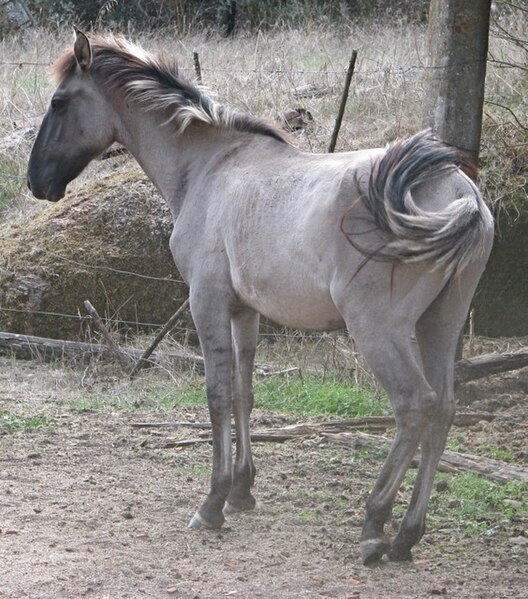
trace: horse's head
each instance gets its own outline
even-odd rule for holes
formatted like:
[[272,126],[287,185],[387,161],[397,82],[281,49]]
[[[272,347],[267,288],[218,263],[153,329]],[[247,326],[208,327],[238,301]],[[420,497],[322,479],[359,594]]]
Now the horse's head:
[[75,40],[73,51],[65,54],[56,74],[60,82],[52,97],[50,105],[45,115],[30,156],[27,178],[28,186],[36,198],[56,201],[64,197],[67,184],[79,175],[89,162],[107,148],[114,141],[113,110],[96,85],[90,69],[92,62],[92,51],[89,40],[82,32],[75,30]]

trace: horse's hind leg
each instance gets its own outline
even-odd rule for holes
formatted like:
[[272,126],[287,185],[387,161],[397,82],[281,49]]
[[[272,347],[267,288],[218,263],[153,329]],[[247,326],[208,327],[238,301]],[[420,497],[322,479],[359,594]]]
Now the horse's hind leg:
[[254,509],[255,501],[250,491],[254,481],[256,471],[253,463],[251,449],[249,420],[253,405],[252,377],[259,322],[259,314],[250,309],[244,308],[235,312],[231,318],[234,355],[233,372],[233,410],[236,428],[236,455],[233,474],[233,483],[224,508],[225,514]]
[[427,508],[437,466],[445,446],[446,438],[455,414],[454,381],[454,368],[456,348],[459,334],[462,329],[474,288],[471,284],[471,276],[467,273],[463,273],[465,290],[460,289],[456,281],[444,289],[442,293],[420,319],[416,330],[426,377],[436,393],[439,401],[430,423],[422,436],[421,447],[421,460],[411,499],[397,535],[393,541],[389,557],[396,561],[406,561],[411,559],[411,549],[420,539],[425,531],[425,521]]
[[366,504],[366,517],[361,537],[362,558],[365,565],[376,563],[390,548],[390,542],[384,532],[384,526],[391,515],[394,499],[419,444],[424,429],[428,424],[436,405],[436,394],[426,380],[422,367],[417,345],[413,339],[414,323],[408,320],[404,313],[396,314],[388,310],[372,314],[365,310],[352,321],[347,321],[350,331],[375,376],[388,393],[394,411],[397,427],[396,436],[388,456]]

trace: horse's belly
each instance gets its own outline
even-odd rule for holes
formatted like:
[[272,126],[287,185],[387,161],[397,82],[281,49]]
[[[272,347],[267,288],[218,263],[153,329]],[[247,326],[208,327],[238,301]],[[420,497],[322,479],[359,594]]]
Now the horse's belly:
[[286,327],[305,330],[335,330],[345,327],[343,319],[332,300],[328,290],[316,292],[312,289],[291,290],[282,286],[269,285],[264,289],[252,288],[246,285],[236,290],[242,301],[266,317]]

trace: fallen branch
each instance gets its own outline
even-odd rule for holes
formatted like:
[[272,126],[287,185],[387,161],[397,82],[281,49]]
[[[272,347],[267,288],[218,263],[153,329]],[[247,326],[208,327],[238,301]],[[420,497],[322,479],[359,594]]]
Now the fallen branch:
[[523,350],[515,352],[498,354],[487,354],[468,359],[463,359],[458,361],[455,366],[455,379],[457,383],[462,383],[500,373],[519,369],[528,366],[528,351]]
[[[368,416],[364,417],[308,423],[300,423],[278,428],[261,430],[260,434],[276,435],[282,438],[292,439],[299,436],[306,436],[324,433],[332,433],[363,429],[384,431],[389,428],[394,428],[396,424],[393,416]],[[173,422],[139,422],[130,424],[134,428],[154,428],[175,429],[183,427],[205,430],[210,430],[212,427],[210,422],[171,421]],[[490,421],[496,417],[488,412],[473,413],[456,414],[454,422],[455,426],[469,426],[483,420]]]
[[[0,333],[0,355],[8,355],[23,359],[40,358],[44,360],[54,360],[64,358],[79,358],[84,361],[100,357],[111,358],[111,353],[108,347],[95,344],[46,338],[12,333]],[[455,380],[459,384],[496,374],[522,368],[528,366],[528,351],[523,350],[516,352],[501,354],[488,354],[469,359],[464,359],[457,362],[455,368]],[[172,352],[164,355],[170,360],[188,366],[190,362],[198,372],[204,373],[204,363],[202,357],[188,354]],[[287,375],[299,370],[297,368],[275,371],[273,365],[265,364],[255,364],[255,373],[263,376],[282,375]],[[131,360],[138,361],[146,354],[143,350],[128,348],[120,348],[121,353]],[[160,359],[153,353],[146,363],[151,365],[157,364]]]
[[134,428],[164,428],[168,429],[184,427],[198,429],[202,429],[209,430],[213,427],[210,422],[196,422],[178,421],[173,422],[156,422],[152,423],[144,422],[133,423],[130,425]]
[[[0,354],[16,357],[22,359],[42,359],[48,361],[67,359],[75,359],[86,362],[95,358],[112,359],[112,354],[107,346],[97,344],[73,341],[60,340],[10,333],[0,333]],[[163,355],[167,360],[174,363],[175,367],[193,367],[200,373],[204,373],[204,365],[203,358],[185,353],[171,352]],[[131,362],[135,362],[141,358],[144,353],[142,349],[128,348],[121,348],[122,354]],[[149,360],[154,364],[160,360],[154,354]]]
[[[377,450],[384,449],[388,451],[393,441],[392,438],[360,432],[326,432],[318,430],[314,431],[314,426],[309,424],[300,424],[277,429],[258,431],[251,433],[251,441],[256,442],[284,442],[295,438],[319,435],[329,442],[350,447]],[[528,482],[528,470],[497,460],[486,457],[448,451],[444,451],[438,467],[438,471],[451,473],[470,472],[478,474],[498,483],[504,483],[513,481]],[[141,447],[149,447],[159,449],[176,448],[212,442],[212,437],[208,431],[200,434],[199,438],[178,440],[174,439],[153,443],[147,438],[141,443]],[[410,464],[416,468],[420,462],[421,453],[419,449]]]
[[[513,481],[528,482],[528,470],[492,458],[448,451],[444,451],[437,469],[442,472],[473,472],[496,482],[501,483]],[[355,433],[323,433],[323,437],[333,443],[359,448],[376,449],[389,448],[392,443],[393,439],[386,437],[357,432]],[[412,461],[412,466],[417,467],[420,461],[421,453],[419,449]]]

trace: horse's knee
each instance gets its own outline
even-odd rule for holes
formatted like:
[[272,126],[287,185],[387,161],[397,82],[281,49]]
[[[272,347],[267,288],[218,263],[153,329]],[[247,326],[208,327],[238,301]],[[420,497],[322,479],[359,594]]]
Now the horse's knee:
[[423,430],[424,426],[428,424],[438,411],[440,404],[439,398],[435,391],[430,389],[425,391],[411,393],[406,397],[402,397],[400,401],[394,402],[393,408],[397,425],[404,427],[409,431],[415,430],[420,434]]

